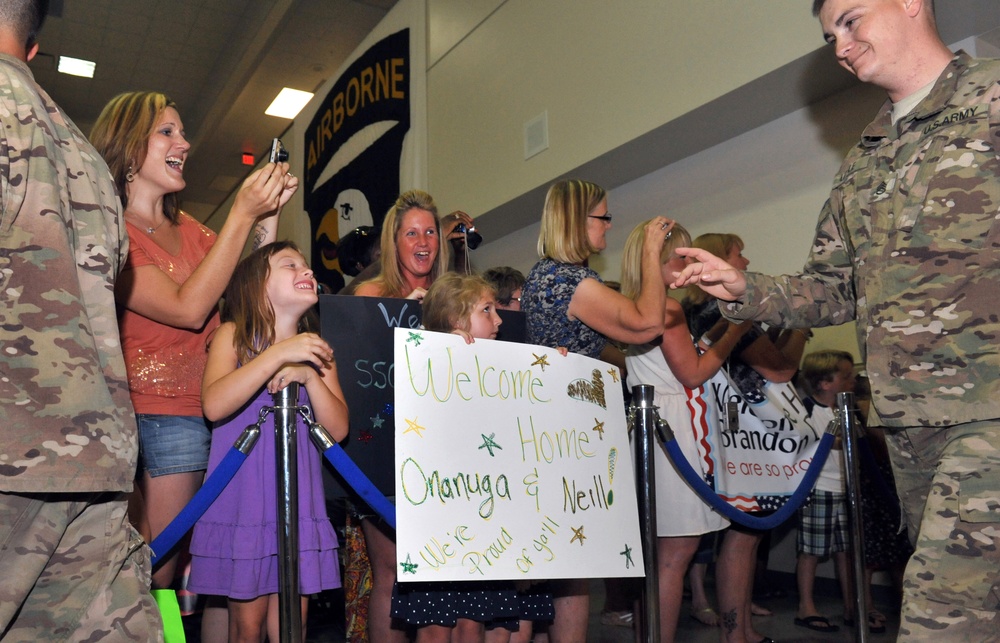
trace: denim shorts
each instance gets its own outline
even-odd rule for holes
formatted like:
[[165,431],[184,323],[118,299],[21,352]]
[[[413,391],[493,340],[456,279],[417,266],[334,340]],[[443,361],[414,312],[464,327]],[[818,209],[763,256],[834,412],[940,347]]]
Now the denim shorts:
[[145,469],[151,477],[188,472],[203,471],[207,469],[210,446],[210,431],[203,417],[150,414],[137,414],[140,442],[140,472]]

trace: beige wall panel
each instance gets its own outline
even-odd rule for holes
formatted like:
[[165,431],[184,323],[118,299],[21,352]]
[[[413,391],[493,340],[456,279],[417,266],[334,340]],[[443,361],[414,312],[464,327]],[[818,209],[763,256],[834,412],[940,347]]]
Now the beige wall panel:
[[464,38],[475,30],[478,25],[485,20],[507,0],[428,0],[428,68],[432,67]]
[[[603,0],[508,0],[435,64],[428,73],[429,157],[429,189],[448,207],[460,207],[474,214],[481,213],[816,49],[822,44],[817,23],[802,0],[741,1],[737,0],[703,0],[696,2],[645,0],[610,2]],[[525,162],[523,151],[523,125],[546,109],[548,113],[549,149]],[[431,24],[440,20],[433,13],[448,10],[454,3],[440,0],[429,7]]]

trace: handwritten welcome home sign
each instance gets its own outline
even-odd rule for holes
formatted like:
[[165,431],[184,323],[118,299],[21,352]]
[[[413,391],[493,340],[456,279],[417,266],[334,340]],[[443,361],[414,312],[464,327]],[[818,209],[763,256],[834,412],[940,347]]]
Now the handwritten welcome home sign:
[[483,340],[468,345],[456,335],[399,328],[395,329],[395,485],[397,516],[397,577],[399,581],[516,579],[642,576],[643,565],[633,475],[618,371],[606,363],[574,354],[563,356],[551,348]]

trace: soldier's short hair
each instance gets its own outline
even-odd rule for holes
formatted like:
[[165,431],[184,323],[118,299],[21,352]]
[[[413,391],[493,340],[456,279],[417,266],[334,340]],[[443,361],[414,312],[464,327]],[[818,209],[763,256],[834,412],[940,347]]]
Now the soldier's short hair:
[[15,32],[25,44],[26,50],[31,48],[35,43],[39,32],[48,13],[49,7],[49,0],[0,0],[0,22]]
[[[812,11],[814,16],[818,16],[819,13],[827,0],[813,0],[813,4]],[[932,17],[934,12],[934,7],[933,0],[925,0],[925,4],[927,5],[930,10]]]
[[376,260],[380,246],[380,231],[372,226],[359,226],[343,236],[337,243],[337,255],[341,270],[345,275],[356,276],[365,268]]

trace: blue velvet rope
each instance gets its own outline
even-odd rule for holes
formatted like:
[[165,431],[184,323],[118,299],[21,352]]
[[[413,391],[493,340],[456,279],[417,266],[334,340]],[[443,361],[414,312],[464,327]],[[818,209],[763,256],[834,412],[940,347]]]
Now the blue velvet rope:
[[764,517],[754,517],[732,506],[724,500],[704,481],[699,473],[695,472],[674,439],[665,440],[660,436],[664,443],[668,455],[678,473],[693,487],[700,497],[716,510],[731,521],[753,529],[768,530],[778,526],[790,518],[804,502],[813,488],[834,442],[834,434],[826,433],[821,439],[811,463],[798,487],[785,504],[771,515]]
[[394,529],[396,528],[396,509],[365,475],[354,462],[338,444],[334,444],[325,450],[323,455],[341,475],[349,486],[390,526]]
[[[192,499],[178,515],[150,545],[152,552],[151,563],[154,568],[164,556],[170,552],[217,498],[233,478],[248,456],[233,446]],[[334,444],[324,451],[323,455],[343,477],[349,486],[379,515],[395,530],[396,524],[395,508],[364,474],[338,444]]]
[[175,547],[180,540],[194,525],[221,493],[235,475],[248,456],[234,446],[228,452],[218,466],[208,478],[192,499],[165,529],[149,544],[152,551],[151,564],[155,568],[159,561]]

